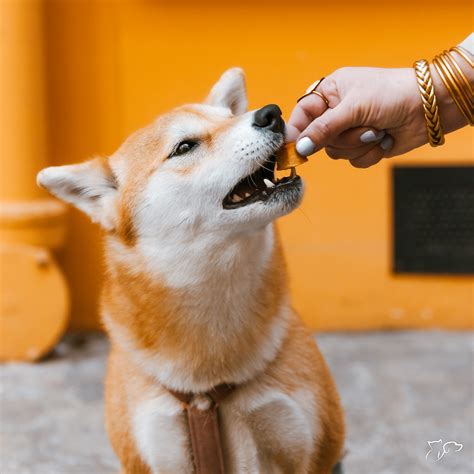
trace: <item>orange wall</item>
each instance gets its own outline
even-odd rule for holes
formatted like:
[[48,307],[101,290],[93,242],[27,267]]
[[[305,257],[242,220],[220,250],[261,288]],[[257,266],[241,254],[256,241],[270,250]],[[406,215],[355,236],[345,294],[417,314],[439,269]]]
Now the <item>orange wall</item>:
[[[110,154],[128,134],[165,110],[181,103],[200,100],[223,70],[236,64],[246,69],[250,102],[252,108],[276,101],[288,116],[295,101],[309,83],[343,65],[369,65],[387,67],[409,66],[420,57],[432,58],[437,52],[462,40],[472,29],[472,8],[470,2],[348,2],[286,1],[236,2],[159,0],[71,1],[49,0],[45,10],[47,32],[50,144],[54,164],[76,162],[95,154]],[[394,276],[390,270],[390,203],[389,170],[395,163],[454,163],[472,160],[472,131],[466,128],[447,137],[447,144],[439,149],[423,148],[366,170],[355,170],[343,161],[331,161],[321,152],[300,171],[308,186],[302,207],[280,223],[289,263],[295,304],[311,327],[326,329],[358,329],[380,327],[469,327],[472,323],[472,278],[439,276]],[[97,328],[96,304],[101,273],[99,231],[73,210],[68,245],[60,257],[72,289],[73,328]]]

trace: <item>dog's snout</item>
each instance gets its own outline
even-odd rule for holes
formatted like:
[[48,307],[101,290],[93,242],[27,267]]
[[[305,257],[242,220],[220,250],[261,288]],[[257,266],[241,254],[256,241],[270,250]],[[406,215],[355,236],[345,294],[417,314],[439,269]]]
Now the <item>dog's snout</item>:
[[273,104],[269,104],[256,111],[254,115],[253,124],[255,127],[268,129],[275,132],[283,132],[284,124],[282,118],[281,119],[282,112],[278,105]]

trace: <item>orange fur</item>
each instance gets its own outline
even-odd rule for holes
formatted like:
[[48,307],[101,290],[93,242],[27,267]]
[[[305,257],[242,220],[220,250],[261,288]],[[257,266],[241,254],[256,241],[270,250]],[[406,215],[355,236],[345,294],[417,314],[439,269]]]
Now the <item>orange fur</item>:
[[[38,181],[58,196],[77,206],[106,228],[106,273],[101,302],[104,321],[112,342],[106,382],[106,414],[107,428],[113,447],[121,462],[124,474],[151,474],[155,472],[191,473],[192,465],[185,418],[179,403],[166,389],[163,379],[172,389],[203,392],[220,383],[237,383],[237,388],[222,404],[220,410],[225,462],[229,473],[236,474],[259,471],[301,474],[329,474],[342,455],[344,428],[342,409],[329,371],[313,339],[289,304],[286,265],[278,235],[271,222],[277,215],[262,224],[250,213],[242,222],[249,227],[244,232],[239,220],[235,228],[220,230],[221,220],[228,218],[221,202],[209,204],[211,211],[200,213],[200,200],[190,225],[179,235],[181,223],[190,218],[189,209],[206,190],[212,198],[217,187],[228,178],[228,165],[237,173],[232,186],[250,173],[238,167],[255,168],[255,153],[262,153],[270,141],[246,121],[250,113],[240,119],[229,112],[233,106],[242,109],[244,88],[240,71],[231,69],[209,96],[216,102],[228,88],[229,103],[216,107],[191,105],[176,109],[129,137],[112,157],[75,166],[50,168],[39,174]],[[187,192],[189,184],[198,185],[218,167],[220,173],[208,190],[198,186],[196,194],[170,213],[148,214],[149,221],[143,222],[144,196],[148,206],[163,206],[155,196],[156,183],[181,195],[164,192],[159,196],[171,206]],[[186,132],[200,139],[198,159],[166,161],[177,140],[171,132],[188,122],[195,128]],[[185,219],[174,221],[162,235],[156,215],[172,218],[181,213]],[[219,216],[211,228],[204,226],[195,237],[194,232],[211,213]],[[255,148],[250,154],[236,132],[236,126]],[[187,257],[190,266],[167,278]],[[267,220],[268,207],[257,204],[254,208]],[[227,149],[233,160],[222,157],[222,151]],[[164,250],[154,240],[159,233]],[[175,187],[167,188],[169,178]],[[143,228],[147,232],[143,246]]]
[[[286,270],[280,245],[276,247],[273,259],[274,263],[268,270],[256,298],[262,298],[262,304],[256,307],[251,326],[242,328],[242,333],[230,340],[213,337],[212,344],[201,344],[211,339],[206,327],[192,324],[192,319],[186,316],[186,303],[195,296],[180,292],[170,291],[157,282],[150,281],[143,275],[132,275],[109,255],[110,270],[104,289],[104,304],[113,319],[129,329],[141,346],[150,350],[164,352],[174,358],[183,358],[189,361],[189,366],[203,377],[220,373],[224,381],[230,366],[241,364],[243,358],[253,356],[275,313],[275,309],[287,289]],[[250,390],[257,385],[275,388],[289,394],[298,388],[304,379],[307,388],[316,394],[318,410],[318,423],[323,427],[315,447],[310,473],[319,474],[330,473],[332,468],[341,457],[344,437],[344,423],[338,395],[328,369],[311,336],[298,318],[294,316],[291,320],[285,340],[277,356],[257,378],[238,388],[239,391]],[[119,427],[109,421],[108,428],[112,443],[128,473],[149,473],[148,468],[139,463],[134,443],[123,424],[127,418],[125,399],[130,404],[136,404],[145,390],[164,390],[152,378],[141,372],[139,367],[130,360],[126,353],[115,346],[111,354],[107,383],[106,416],[110,420],[118,416],[121,422]],[[266,424],[266,419],[279,414],[266,412],[261,414],[256,413],[249,421],[257,430]],[[268,451],[279,453],[284,447],[278,445],[278,431],[269,436],[265,432],[263,438],[275,438],[275,447]],[[287,455],[280,455],[279,465],[289,474]],[[112,341],[115,336],[111,328]]]

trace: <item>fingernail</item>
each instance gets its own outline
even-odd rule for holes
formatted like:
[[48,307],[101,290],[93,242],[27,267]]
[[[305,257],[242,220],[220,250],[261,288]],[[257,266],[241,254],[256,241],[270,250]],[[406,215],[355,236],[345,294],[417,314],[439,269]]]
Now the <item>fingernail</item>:
[[383,130],[376,133],[372,130],[368,130],[363,133],[362,133],[360,137],[360,141],[364,143],[369,143],[377,141],[384,137],[385,133]]
[[308,156],[314,153],[316,149],[316,147],[312,140],[308,137],[304,137],[299,140],[298,141],[296,145],[296,149],[299,154],[303,156]]
[[380,143],[380,147],[384,150],[387,151],[391,149],[393,145],[394,141],[392,137],[390,135],[386,135]]

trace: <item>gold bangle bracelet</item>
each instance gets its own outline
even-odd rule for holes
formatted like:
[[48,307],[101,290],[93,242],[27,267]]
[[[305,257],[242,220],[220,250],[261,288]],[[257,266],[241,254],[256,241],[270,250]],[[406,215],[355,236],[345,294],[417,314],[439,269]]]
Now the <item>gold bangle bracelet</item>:
[[465,49],[460,46],[457,46],[450,48],[449,52],[454,51],[457,53],[466,60],[471,67],[474,67],[474,64],[472,60],[470,59],[469,54]]
[[470,122],[472,122],[472,102],[468,94],[468,90],[464,88],[462,83],[456,75],[444,54],[439,55],[435,58],[443,69],[451,86],[451,92],[455,93],[467,116],[470,117]]
[[457,63],[454,56],[450,52],[443,52],[443,57],[445,60],[447,65],[450,65],[453,70],[454,74],[458,80],[458,86],[459,86],[467,104],[467,114],[470,118],[470,123],[472,124],[474,112],[473,91],[471,86],[466,76],[460,67]]
[[433,63],[440,77],[455,103],[458,108],[467,120],[472,126],[472,107],[470,107],[458,84],[457,79],[449,68],[449,65],[446,65],[442,57],[437,56],[433,59]]
[[454,89],[455,86],[449,81],[448,73],[444,67],[439,61],[436,56],[433,60],[433,64],[437,71],[441,79],[452,98],[457,107],[469,123],[471,123],[470,117],[469,117],[467,109],[463,104],[461,100]]
[[429,144],[433,147],[439,146],[443,144],[445,140],[440,121],[439,113],[431,75],[428,63],[425,59],[420,59],[413,64],[417,82],[420,93],[424,114],[428,137]]
[[457,63],[454,56],[450,53],[444,50],[443,55],[446,59],[451,65],[453,67],[454,67],[463,84],[463,90],[465,90],[472,105],[472,97],[473,93],[472,88],[469,82],[464,73],[460,67]]

